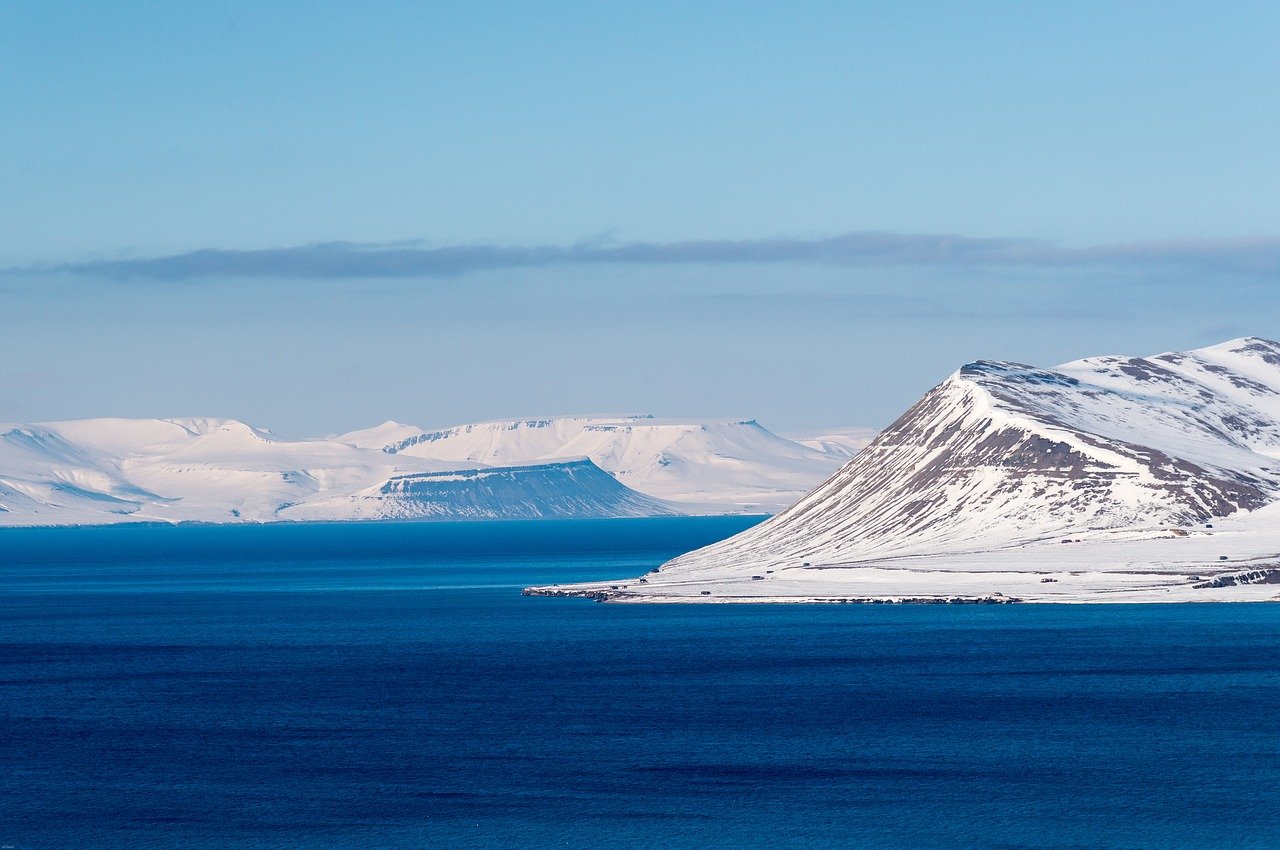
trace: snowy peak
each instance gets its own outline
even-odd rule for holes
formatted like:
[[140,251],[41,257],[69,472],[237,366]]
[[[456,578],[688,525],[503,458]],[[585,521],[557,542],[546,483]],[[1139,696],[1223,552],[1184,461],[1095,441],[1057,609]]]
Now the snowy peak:
[[1260,508],[1280,498],[1280,412],[1275,387],[1280,387],[1280,345],[1251,337],[1202,350],[1149,357],[1095,357],[1047,369],[996,360],[969,363],[927,394],[826,483],[771,520],[731,540],[677,560],[674,564],[819,562],[838,563],[907,555],[936,554],[1019,544],[1087,530],[1178,526]]
[[1216,355],[1237,355],[1254,359],[1272,367],[1280,367],[1280,342],[1256,336],[1247,336],[1193,351],[1192,354],[1208,357]]
[[391,419],[377,426],[349,432],[330,438],[335,441],[363,448],[385,450],[424,432],[422,428],[397,422]]

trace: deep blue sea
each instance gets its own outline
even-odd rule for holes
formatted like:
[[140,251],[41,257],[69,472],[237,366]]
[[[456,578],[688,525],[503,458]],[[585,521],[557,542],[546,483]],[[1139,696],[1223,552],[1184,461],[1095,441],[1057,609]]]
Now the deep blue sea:
[[1060,606],[638,606],[519,596],[525,584],[637,575],[673,555],[742,529],[751,519],[687,519],[26,530],[0,532],[0,846],[16,848],[1194,848],[1280,848],[1280,605]]

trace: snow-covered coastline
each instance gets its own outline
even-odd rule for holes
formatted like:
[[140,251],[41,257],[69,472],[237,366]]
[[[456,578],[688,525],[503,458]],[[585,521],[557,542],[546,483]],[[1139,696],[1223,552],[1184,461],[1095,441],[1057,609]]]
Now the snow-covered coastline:
[[683,555],[643,578],[561,588],[529,588],[529,594],[580,595],[615,602],[964,602],[1143,602],[1258,601],[1280,597],[1280,343],[1248,337],[1195,351],[1143,358],[1099,356],[1049,369],[994,362],[969,363],[933,390],[823,485],[774,518],[723,542]]

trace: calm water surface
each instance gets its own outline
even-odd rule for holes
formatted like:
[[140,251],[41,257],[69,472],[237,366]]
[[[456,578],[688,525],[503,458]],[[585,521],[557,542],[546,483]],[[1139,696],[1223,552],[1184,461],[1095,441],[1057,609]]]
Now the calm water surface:
[[751,524],[742,518],[569,522],[28,530],[0,532],[0,844],[14,848],[169,847],[288,848],[548,847],[695,848],[1280,848],[1280,606],[622,606],[518,596],[524,584],[629,576]]

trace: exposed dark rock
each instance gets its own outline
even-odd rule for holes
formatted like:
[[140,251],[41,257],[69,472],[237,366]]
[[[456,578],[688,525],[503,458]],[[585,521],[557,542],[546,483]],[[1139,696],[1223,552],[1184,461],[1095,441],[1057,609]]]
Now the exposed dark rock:
[[[1206,581],[1193,585],[1198,589],[1221,588],[1233,586],[1257,584],[1280,584],[1280,568],[1272,567],[1231,574],[1218,575]],[[1192,579],[1199,578],[1193,575]]]

